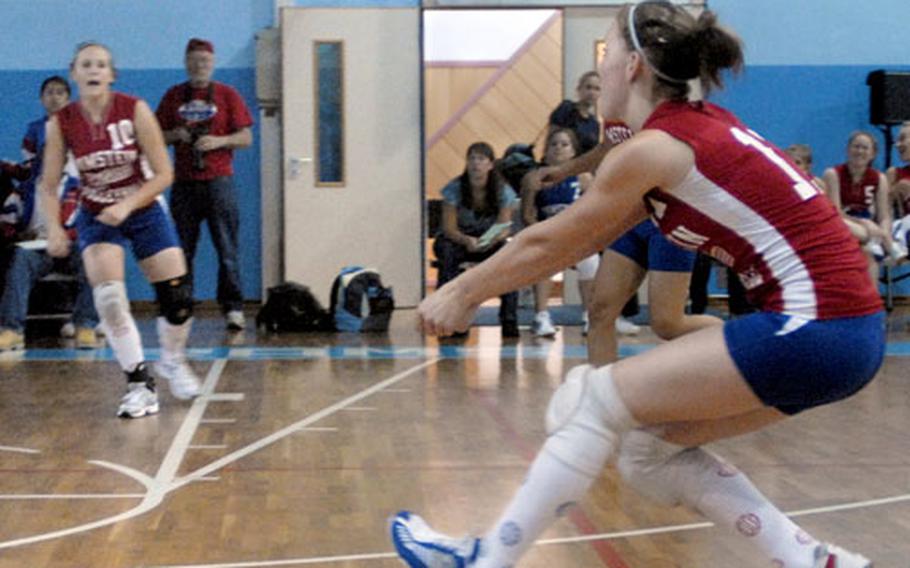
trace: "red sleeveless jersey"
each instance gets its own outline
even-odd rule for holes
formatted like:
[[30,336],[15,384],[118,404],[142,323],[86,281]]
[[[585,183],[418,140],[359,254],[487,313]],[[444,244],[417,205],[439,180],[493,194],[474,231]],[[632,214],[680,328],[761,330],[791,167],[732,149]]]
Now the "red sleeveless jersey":
[[880,173],[876,169],[868,167],[859,181],[854,183],[846,164],[841,164],[834,168],[839,180],[841,205],[845,213],[872,217],[875,201],[875,196],[879,187]]
[[93,123],[78,101],[69,104],[57,113],[66,147],[73,153],[80,176],[82,190],[81,204],[91,212],[96,213],[137,191],[151,173],[138,145],[134,123],[134,114],[138,98],[113,91],[111,99],[100,123]]
[[661,130],[692,147],[696,165],[677,187],[651,190],[644,198],[655,222],[669,239],[682,246],[703,252],[736,270],[751,302],[761,309],[814,320],[867,315],[882,310],[881,301],[869,277],[864,256],[830,201],[823,198],[817,188],[781,151],[750,130],[728,111],[709,103],[666,102],[658,106],[646,122],[643,128]]

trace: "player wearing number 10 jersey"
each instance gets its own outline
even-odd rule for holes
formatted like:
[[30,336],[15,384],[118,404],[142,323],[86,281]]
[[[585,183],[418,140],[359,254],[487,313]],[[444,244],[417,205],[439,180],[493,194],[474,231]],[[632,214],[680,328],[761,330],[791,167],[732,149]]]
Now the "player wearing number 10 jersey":
[[[79,100],[62,109],[49,121],[42,188],[47,193],[57,184],[67,151],[73,153],[83,188],[80,211],[76,220],[79,247],[105,334],[127,379],[127,390],[118,410],[119,417],[136,418],[159,412],[154,379],[146,367],[140,337],[132,316],[124,282],[124,249],[131,247],[143,271],[155,288],[161,314],[157,323],[161,355],[155,371],[169,382],[173,395],[184,400],[200,394],[199,381],[186,361],[185,348],[192,322],[192,301],[184,255],[172,220],[159,196],[173,180],[173,172],[158,124],[145,101],[110,90],[115,74],[111,52],[98,42],[78,45],[70,73],[78,86]],[[48,253],[56,257],[67,253],[71,244],[58,223],[49,226]],[[42,199],[48,217],[57,220],[55,200]]]

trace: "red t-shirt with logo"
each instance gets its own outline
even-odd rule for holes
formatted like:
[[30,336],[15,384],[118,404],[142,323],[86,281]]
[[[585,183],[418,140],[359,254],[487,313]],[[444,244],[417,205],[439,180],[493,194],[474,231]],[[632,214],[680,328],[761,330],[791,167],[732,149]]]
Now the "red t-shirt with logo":
[[[253,124],[253,119],[243,99],[235,89],[223,83],[212,81],[209,86],[201,88],[193,88],[186,82],[170,88],[163,97],[157,109],[156,114],[162,129],[166,131],[182,126],[201,133],[218,136],[229,135]],[[233,149],[220,148],[203,154],[204,169],[196,169],[191,145],[178,142],[175,146],[175,176],[178,181],[208,180],[233,174],[232,160]]]

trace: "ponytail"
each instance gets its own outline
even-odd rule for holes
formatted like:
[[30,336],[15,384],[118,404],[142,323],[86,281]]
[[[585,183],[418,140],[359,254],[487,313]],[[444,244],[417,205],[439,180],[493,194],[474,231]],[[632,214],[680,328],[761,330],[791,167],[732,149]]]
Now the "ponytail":
[[743,65],[743,55],[741,42],[736,36],[718,25],[716,15],[705,9],[697,20],[683,8],[666,1],[648,1],[624,7],[617,18],[629,49],[637,51],[655,76],[655,94],[661,98],[686,99],[689,93],[688,81],[700,79],[706,92],[723,86],[721,72],[727,68],[737,73]]

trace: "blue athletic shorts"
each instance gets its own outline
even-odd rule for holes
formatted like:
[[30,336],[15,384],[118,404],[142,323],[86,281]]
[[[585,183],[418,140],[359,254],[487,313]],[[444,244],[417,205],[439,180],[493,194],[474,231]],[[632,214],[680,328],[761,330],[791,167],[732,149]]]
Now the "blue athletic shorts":
[[168,248],[181,246],[175,225],[168,211],[157,199],[152,205],[132,213],[121,225],[114,227],[97,221],[94,215],[82,208],[75,222],[78,238],[78,245],[80,253],[89,246],[98,243],[112,243],[126,248],[131,247],[136,257],[140,260],[150,257]]
[[667,240],[651,220],[645,220],[624,234],[608,248],[629,258],[646,270],[674,272],[692,272],[695,261],[695,253],[681,248]]
[[872,380],[882,363],[885,349],[884,312],[879,312],[868,316],[823,320],[808,320],[776,313],[760,312],[728,321],[723,326],[727,347],[738,369],[757,396],[766,404],[791,415],[813,407],[841,400],[857,392]]

